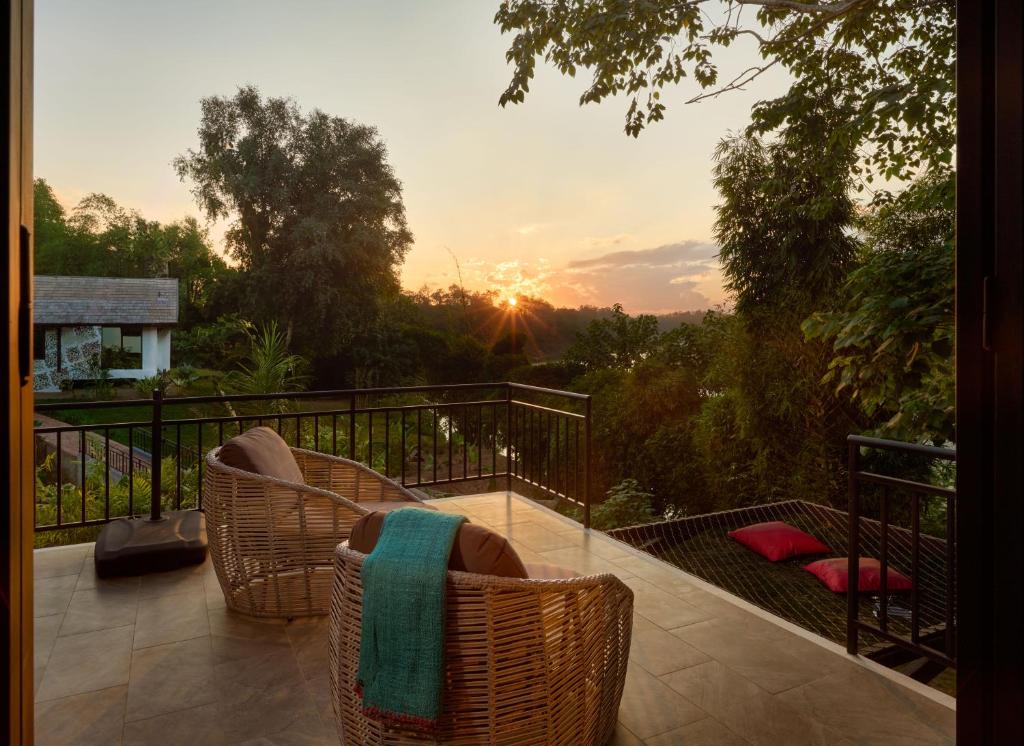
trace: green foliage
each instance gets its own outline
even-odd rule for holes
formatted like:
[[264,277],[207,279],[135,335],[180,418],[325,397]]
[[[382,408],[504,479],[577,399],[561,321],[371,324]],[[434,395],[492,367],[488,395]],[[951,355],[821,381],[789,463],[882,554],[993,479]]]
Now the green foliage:
[[739,137],[721,141],[715,154],[714,183],[722,198],[716,209],[715,237],[719,245],[726,286],[735,299],[736,311],[748,318],[772,314],[779,309],[804,309],[808,312],[828,297],[844,278],[856,253],[856,241],[848,234],[855,215],[849,193],[849,169],[852,158],[850,145],[835,137],[833,115],[827,108],[808,121],[788,128],[770,144],[757,137]]
[[152,396],[154,390],[158,390],[162,395],[166,395],[170,386],[174,383],[173,377],[169,370],[159,370],[156,375],[137,379],[133,382],[133,386],[136,392],[140,397],[149,398]]
[[228,374],[224,381],[231,393],[242,394],[262,394],[303,390],[307,378],[305,372],[307,363],[301,356],[289,353],[284,333],[279,328],[274,321],[249,334],[250,350],[248,358],[239,369]]
[[[503,33],[514,34],[505,58],[514,68],[511,82],[498,101],[502,105],[524,101],[539,57],[569,77],[586,70],[593,76],[580,98],[581,106],[624,94],[630,102],[624,130],[635,137],[648,124],[665,118],[667,91],[689,77],[697,86],[688,103],[747,87],[767,70],[780,65],[795,79],[790,91],[777,99],[760,101],[753,110],[753,131],[769,132],[788,122],[804,119],[809,108],[824,97],[835,99],[848,114],[840,129],[842,138],[854,146],[869,143],[856,170],[867,169],[867,182],[875,175],[905,178],[933,166],[950,163],[955,136],[955,3],[951,0],[847,0],[817,3],[788,0],[651,0],[503,0],[494,20]],[[763,62],[755,66],[728,72],[718,69],[725,48],[742,43],[755,45]]]
[[625,313],[621,305],[617,304],[613,307],[611,317],[591,321],[587,328],[580,334],[566,355],[568,361],[587,370],[616,369],[630,369],[652,354],[658,335],[658,319],[652,315],[641,315],[634,318]]
[[249,335],[254,325],[237,313],[230,313],[219,317],[211,322],[186,328],[176,328],[172,333],[172,352],[179,366],[186,364],[201,368],[217,368],[228,370],[235,368],[247,355],[249,348]]
[[[605,531],[617,528],[646,524],[655,519],[652,507],[652,494],[643,490],[635,479],[626,479],[609,489],[604,500],[596,505],[592,506],[591,515],[591,526],[595,529]],[[573,516],[577,520],[582,520],[580,510],[576,509]]]
[[201,209],[210,219],[231,219],[225,242],[241,268],[239,306],[255,322],[277,321],[285,331],[285,342],[306,353],[328,356],[338,353],[377,318],[381,297],[398,289],[396,270],[413,240],[406,223],[400,184],[388,163],[385,146],[373,128],[316,110],[304,115],[290,98],[263,98],[255,87],[243,87],[233,96],[203,98],[198,150],[189,150],[173,161],[180,178],[193,182],[193,192]]
[[935,174],[914,184],[893,201],[874,207],[863,220],[865,248],[861,266],[849,276],[840,311],[815,313],[802,326],[808,338],[832,341],[835,355],[823,380],[858,404],[869,418],[879,423],[875,431],[890,438],[941,443],[955,440],[953,354],[954,253],[953,249],[954,209],[936,196],[950,179],[949,174]]
[[138,212],[121,207],[106,195],[92,194],[82,199],[70,214],[66,213],[46,181],[38,178],[34,186],[36,206],[34,217],[35,243],[35,272],[44,275],[77,275],[123,277],[145,277],[168,276],[178,278],[182,324],[191,324],[207,319],[219,305],[231,301],[224,288],[233,272],[212,249],[206,232],[193,217],[166,225],[143,218]]

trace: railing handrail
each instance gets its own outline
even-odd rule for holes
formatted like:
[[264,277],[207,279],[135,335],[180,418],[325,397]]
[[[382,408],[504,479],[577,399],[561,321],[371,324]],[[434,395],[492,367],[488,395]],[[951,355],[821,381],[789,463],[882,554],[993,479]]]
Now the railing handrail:
[[850,434],[847,438],[847,442],[858,446],[882,450],[896,451],[921,455],[951,461],[956,461],[956,449],[944,446],[936,446],[854,434]]
[[[956,648],[954,602],[956,587],[955,576],[956,490],[929,482],[905,479],[860,470],[861,448],[876,449],[922,456],[926,458],[956,462],[956,450],[952,448],[905,442],[860,435],[851,435],[847,437],[848,449],[849,528],[847,566],[847,651],[851,654],[858,654],[860,631],[866,631],[893,645],[946,666],[956,667]],[[925,643],[921,635],[921,606],[922,580],[920,550],[922,535],[920,521],[921,500],[930,496],[945,499],[946,510],[945,568],[943,630],[945,649],[940,651]],[[911,544],[910,639],[890,631],[888,614],[889,530],[889,504],[892,490],[906,490],[910,494],[911,514],[910,540]],[[860,620],[859,560],[861,553],[861,505],[860,488],[862,483],[874,483],[882,488],[880,503],[880,546],[879,555],[880,571],[878,625]]]
[[[165,397],[155,389],[152,398],[104,401],[66,401],[38,403],[36,412],[79,412],[144,407],[150,410],[127,415],[132,421],[50,424],[33,428],[37,436],[55,436],[56,524],[37,524],[37,530],[93,525],[98,521],[86,517],[86,458],[105,462],[102,493],[105,500],[105,521],[110,519],[111,466],[128,477],[128,513],[134,516],[132,473],[160,474],[162,458],[174,460],[177,506],[182,505],[182,461],[195,462],[200,472],[195,507],[201,509],[204,430],[214,425],[214,442],[206,441],[207,446],[223,443],[230,427],[277,423],[277,430],[298,446],[305,440],[314,448],[356,459],[357,417],[367,441],[358,447],[366,461],[391,477],[391,464],[400,465],[402,485],[420,487],[480,479],[504,478],[510,490],[513,478],[551,497],[564,498],[583,508],[584,525],[589,528],[590,499],[591,395],[509,382],[484,382],[463,384],[337,389],[269,393]],[[80,438],[75,469],[81,460],[81,517],[66,524],[62,519],[61,485],[66,484],[62,463],[68,440],[61,435]],[[167,406],[224,405],[236,402],[269,402],[333,400],[324,410],[300,405],[274,412],[267,407],[227,408],[227,415],[212,407],[179,413],[192,416],[167,417]],[[150,476],[150,518],[159,519],[162,478]],[[514,398],[513,392],[563,399],[564,404],[545,400],[546,406]],[[196,446],[181,442],[183,428],[196,428]],[[389,401],[388,397],[434,393],[438,396],[416,397]],[[415,451],[414,475],[407,475],[406,467]],[[81,437],[97,435],[106,442],[96,445]],[[348,454],[338,451],[340,436],[346,439]],[[381,438],[374,436],[375,421],[384,437],[381,462]],[[148,447],[150,464],[137,459]],[[120,431],[127,431],[128,441],[112,448],[121,439]],[[320,428],[325,422],[329,428],[322,438]],[[461,476],[454,470],[461,457]],[[452,396],[475,391],[477,396]],[[166,429],[177,437],[162,437]],[[420,471],[429,462],[428,474]]]
[[[163,405],[182,405],[253,401],[341,398],[417,393],[462,391],[492,389],[498,392],[509,388],[577,400],[587,400],[590,395],[510,382],[490,382],[482,383],[444,384],[392,387],[333,389],[252,394],[223,394],[164,398]],[[77,402],[73,401],[38,403],[33,409],[41,412],[52,411],[98,409],[113,407],[150,407],[154,404],[152,398]]]

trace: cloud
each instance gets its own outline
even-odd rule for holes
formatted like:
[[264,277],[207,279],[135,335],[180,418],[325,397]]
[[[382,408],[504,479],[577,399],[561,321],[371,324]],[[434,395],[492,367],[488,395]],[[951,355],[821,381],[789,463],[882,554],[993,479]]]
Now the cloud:
[[604,305],[619,302],[630,312],[665,312],[709,308],[721,298],[710,299],[708,294],[716,294],[721,282],[716,247],[708,242],[683,241],[646,249],[615,251],[591,258],[570,261],[561,274],[564,278],[559,295],[564,295],[566,303]]
[[566,266],[573,268],[601,267],[605,268],[645,266],[650,267],[660,267],[686,265],[704,265],[709,261],[713,262],[718,249],[710,243],[689,240],[647,249],[617,251],[593,258],[572,261]]

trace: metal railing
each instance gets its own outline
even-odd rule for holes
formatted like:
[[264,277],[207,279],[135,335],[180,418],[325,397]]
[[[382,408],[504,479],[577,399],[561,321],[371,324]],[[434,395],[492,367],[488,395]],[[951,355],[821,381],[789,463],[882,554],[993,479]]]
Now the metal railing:
[[[955,569],[956,492],[953,488],[922,480],[901,478],[863,470],[863,451],[873,451],[903,459],[916,459],[926,464],[955,463],[957,454],[953,449],[853,435],[848,437],[849,471],[849,524],[847,622],[847,651],[856,655],[861,645],[860,632],[866,632],[897,648],[941,666],[956,667]],[[877,556],[880,567],[880,585],[874,614],[877,624],[863,617],[859,585],[859,559],[869,551]],[[890,566],[897,562],[910,579],[909,608],[899,606],[895,615],[888,587]],[[933,524],[944,536],[926,535],[922,529],[922,512],[930,508],[939,515]],[[877,517],[864,515],[866,498],[870,498],[877,508]],[[909,526],[900,526],[893,522],[893,512],[899,512]]]
[[[148,513],[158,519],[162,509],[202,509],[202,454],[255,425],[270,425],[292,445],[359,461],[409,488],[433,487],[484,480],[520,487],[539,496],[562,498],[581,507],[585,526],[590,523],[590,396],[512,383],[450,385],[165,398],[156,390],[151,399],[38,404],[36,410],[57,418],[99,420],[36,427],[35,529],[44,531],[100,525],[118,517]],[[124,422],[95,416],[96,411],[139,408],[141,416]]]

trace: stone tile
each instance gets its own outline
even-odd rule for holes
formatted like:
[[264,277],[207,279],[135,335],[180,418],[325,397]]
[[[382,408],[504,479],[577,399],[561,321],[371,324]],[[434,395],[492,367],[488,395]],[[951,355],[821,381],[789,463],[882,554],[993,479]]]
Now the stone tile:
[[35,709],[35,745],[40,746],[65,746],[69,744],[87,744],[91,746],[116,746],[122,743],[123,718],[128,687],[123,685],[115,687],[37,703]]
[[74,591],[59,633],[63,636],[135,624],[138,606],[138,588],[129,586],[113,586],[115,587],[89,588]]
[[141,582],[141,576],[106,578],[99,578],[96,573],[94,562],[90,553],[83,564],[76,587],[76,591],[95,588],[124,589],[138,589]]
[[76,545],[72,546],[35,551],[33,555],[33,576],[37,580],[67,575],[77,575],[81,572],[85,559],[88,554],[88,545]]
[[288,685],[301,689],[305,689],[303,677],[292,649],[232,660],[216,664],[214,668],[214,675],[218,689],[222,692],[231,691],[247,687],[263,690],[278,686]]
[[644,741],[630,731],[620,722],[617,725],[607,746],[644,746]]
[[501,532],[511,540],[520,543],[537,552],[542,552],[572,547],[576,544],[567,537],[531,522],[524,522],[511,525]]
[[712,715],[716,715],[725,709],[724,702],[742,698],[758,696],[763,691],[755,684],[736,673],[718,661],[710,661],[662,676],[661,680],[687,699]]
[[548,559],[541,554],[516,541],[510,541],[510,543],[523,563],[547,563]]
[[137,649],[195,638],[209,636],[210,630],[204,593],[201,588],[198,593],[174,594],[143,598],[139,601],[133,648]]
[[865,670],[851,667],[847,672],[831,675],[813,683],[784,692],[776,697],[807,717],[823,724],[832,730],[853,736],[857,743],[886,744],[952,744],[955,740],[955,710],[913,694],[903,686]]
[[197,595],[202,595],[204,591],[204,580],[208,570],[206,563],[163,573],[154,573],[142,576],[140,590],[142,598],[146,598],[172,594],[190,593]]
[[204,705],[142,720],[126,723],[124,729],[124,746],[221,746],[226,743],[224,731],[222,727],[219,706],[215,703]]
[[711,660],[708,656],[677,637],[648,621],[649,626],[641,627],[634,626],[631,643],[630,662],[640,666],[653,675],[659,676]]
[[62,575],[49,577],[34,581],[34,616],[39,617],[65,613],[70,602],[77,582],[77,575]]
[[239,742],[238,746],[336,746],[340,741],[340,737],[333,724],[327,724],[319,719],[307,715],[288,723],[287,727],[280,731]]
[[750,743],[731,731],[713,718],[706,718],[673,731],[651,738],[646,741],[647,746],[679,746],[683,744],[687,746],[746,746]]
[[208,637],[178,642],[135,650],[132,654],[126,721],[141,720],[214,702],[218,699],[213,670],[210,641]]
[[714,717],[733,732],[739,735],[755,746],[777,746],[782,743],[788,746],[834,746],[842,739],[843,734],[831,731],[820,723],[803,715],[776,697],[763,692],[751,697],[722,698],[720,711]]
[[286,633],[286,626],[283,620],[257,619],[222,608],[210,610],[208,614],[214,665],[228,661],[261,656],[277,652],[293,653],[292,643]]
[[587,575],[592,574],[620,574],[624,571],[612,562],[601,558],[577,546],[567,548],[541,552],[547,562],[570,568],[581,574]]
[[650,582],[637,578],[630,578],[624,581],[634,591],[634,610],[662,628],[667,630],[707,620],[709,616],[707,612],[669,593],[658,588]]
[[695,705],[685,699],[656,677],[637,666],[631,664],[627,672],[625,685],[619,711],[619,719],[624,726],[635,735],[643,739],[669,731],[703,718],[707,715]]
[[[220,717],[228,743],[245,742],[255,739],[266,739],[280,734],[289,738],[303,736],[306,742],[315,743],[317,739],[330,737],[335,734],[321,721],[311,695],[306,687],[287,683],[280,684],[265,678],[247,685],[236,679],[234,686],[221,690]],[[275,743],[275,741],[260,740],[256,743]],[[298,744],[304,741],[291,741]]]
[[33,650],[34,654],[34,682],[35,692],[39,689],[47,663],[57,637],[58,632],[63,620],[63,614],[34,618]]
[[309,679],[306,685],[316,709],[322,721],[326,724],[331,725],[335,722],[334,715],[332,697],[330,689],[330,675],[329,672],[317,677]]
[[656,560],[643,558],[628,554],[623,555],[625,556],[612,558],[615,563],[632,574],[649,582],[661,589],[676,595],[696,590],[696,586],[690,583],[678,570]]
[[304,676],[308,680],[318,678],[329,671],[329,659],[328,640],[330,620],[326,616],[297,619],[287,625],[286,632],[295,652],[296,658]]
[[779,648],[773,641],[778,638],[760,636],[751,630],[761,629],[754,623],[748,626],[734,622],[730,619],[718,619],[671,630],[674,634],[769,692],[776,693],[822,678],[826,673]]
[[580,529],[567,536],[584,549],[601,558],[611,560],[618,560],[629,556],[626,550],[617,542],[610,540],[595,532],[587,532]]
[[128,683],[131,658],[132,625],[58,638],[54,644],[36,699],[42,701],[66,697],[86,692],[110,688]]

